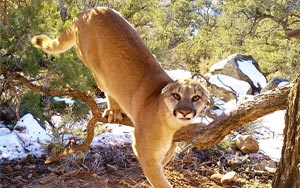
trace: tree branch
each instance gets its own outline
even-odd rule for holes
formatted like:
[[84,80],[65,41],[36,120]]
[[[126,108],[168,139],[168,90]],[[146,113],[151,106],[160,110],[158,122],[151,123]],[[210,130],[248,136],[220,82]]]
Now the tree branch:
[[300,29],[296,29],[292,30],[287,30],[285,31],[285,35],[289,38],[295,38],[300,39]]
[[[300,29],[290,29],[289,26],[299,21],[300,20],[293,21],[295,22],[288,23],[288,16],[286,19],[282,19],[272,15],[268,14],[262,14],[262,15],[255,17],[261,20],[258,21],[260,21],[264,19],[268,18],[272,20],[282,27],[283,31],[285,32],[285,36],[288,38],[295,38],[300,39]],[[293,16],[299,18],[300,18],[299,16],[294,14]]]
[[[102,113],[99,109],[97,104],[91,95],[89,95],[77,89],[67,88],[69,89],[57,90],[35,85],[28,81],[25,77],[15,73],[10,73],[10,75],[8,79],[10,82],[15,81],[17,81],[21,83],[28,88],[32,90],[50,95],[55,96],[69,96],[75,99],[78,99],[85,102],[90,108],[92,112],[93,116],[92,117],[89,121],[87,127],[87,136],[83,143],[81,145],[77,145],[67,149],[63,152],[53,156],[48,157],[45,163],[50,163],[58,160],[75,152],[80,151],[86,150],[90,145],[94,137],[94,131],[95,125],[98,121],[101,122],[108,123],[107,118],[103,117],[102,118]],[[128,117],[124,117],[122,124],[133,126],[132,122]],[[0,66],[0,74],[2,69]]]
[[[256,96],[251,101],[246,101],[227,114],[224,114],[216,118],[213,122],[208,125],[205,125],[200,123],[187,126],[177,131],[174,137],[174,141],[178,142],[183,141],[190,141],[192,144],[201,149],[206,149],[216,144],[232,131],[252,121],[277,110],[286,109],[288,102],[288,94],[293,84],[290,84],[283,87],[277,88],[276,89]],[[98,108],[98,106],[93,97],[79,90],[70,88],[62,90],[57,90],[35,85],[31,83],[24,77],[18,74],[12,74],[11,76],[14,80],[19,82],[30,89],[50,95],[55,96],[69,96],[84,101],[91,109],[93,116],[89,122],[87,127],[88,131],[87,137],[82,145],[71,147],[64,152],[55,156],[48,158],[46,162],[49,163],[58,160],[63,157],[71,154],[75,152],[84,150],[88,148],[94,136],[94,127],[97,121],[108,123],[106,118],[102,117],[102,113]],[[133,127],[132,121],[126,116],[123,121],[118,123]]]
[[196,124],[185,127],[176,132],[174,137],[174,141],[191,141],[193,145],[200,149],[206,149],[218,143],[227,135],[232,131],[246,124],[263,116],[278,110],[286,109],[288,102],[288,94],[293,84],[290,84],[280,88],[277,88],[271,92],[264,93],[259,95],[255,96],[253,100],[244,102],[238,106],[228,114],[221,115],[211,123],[205,127],[203,124]]
[[[108,123],[107,119],[104,117],[102,117],[102,113],[99,109],[97,104],[92,96],[83,92],[80,90],[71,88],[63,89],[57,90],[59,89],[52,89],[47,87],[39,86],[35,85],[28,81],[25,77],[20,75],[21,74],[13,74],[10,76],[11,80],[17,81],[21,83],[26,87],[34,91],[35,91],[47,94],[53,96],[67,96],[71,97],[75,99],[78,99],[86,103],[90,108],[92,112],[93,116],[96,116],[98,121],[100,121],[104,123]],[[133,124],[129,118],[125,116],[123,123],[130,126],[133,126]]]

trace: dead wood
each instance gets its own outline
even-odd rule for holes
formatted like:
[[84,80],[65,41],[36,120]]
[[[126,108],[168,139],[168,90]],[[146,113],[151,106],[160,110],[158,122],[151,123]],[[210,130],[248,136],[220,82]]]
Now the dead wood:
[[[213,122],[208,125],[198,124],[193,124],[185,127],[176,132],[173,140],[177,142],[184,141],[192,142],[192,144],[201,149],[206,149],[216,144],[232,131],[250,122],[275,111],[287,108],[288,100],[288,94],[292,86],[291,84],[256,96],[252,100],[244,102],[231,111],[216,118]],[[96,123],[98,122],[108,123],[106,118],[102,117],[102,113],[99,109],[97,104],[92,96],[85,93],[79,90],[70,88],[58,90],[35,85],[30,82],[24,77],[19,74],[12,74],[9,79],[20,83],[26,87],[35,91],[45,93],[54,96],[67,96],[81,100],[89,106],[93,115],[87,126],[87,136],[82,145],[75,146],[58,155],[48,158],[46,162],[49,163],[58,160],[63,157],[71,154],[77,151],[82,151],[88,148],[91,143],[94,136],[94,128]],[[118,123],[130,126],[134,126],[132,122],[128,117],[124,117],[124,121]]]
[[288,102],[288,94],[290,90],[292,85],[290,84],[262,94],[256,96],[250,101],[246,101],[238,106],[233,110],[227,114],[217,117],[213,122],[206,126],[202,124],[197,124],[188,126],[181,129],[176,133],[174,137],[174,141],[191,141],[193,145],[200,149],[205,149],[211,147],[219,142],[227,135],[232,131],[246,124],[263,116],[278,110],[286,109]]

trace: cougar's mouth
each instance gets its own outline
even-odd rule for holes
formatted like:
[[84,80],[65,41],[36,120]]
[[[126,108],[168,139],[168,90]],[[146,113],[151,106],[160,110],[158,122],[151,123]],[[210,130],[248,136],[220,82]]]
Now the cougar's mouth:
[[177,119],[184,120],[191,120],[191,118],[179,118]]

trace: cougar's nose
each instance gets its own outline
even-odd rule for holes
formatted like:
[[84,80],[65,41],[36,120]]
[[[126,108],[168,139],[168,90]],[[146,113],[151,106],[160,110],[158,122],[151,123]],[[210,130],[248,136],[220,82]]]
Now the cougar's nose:
[[193,112],[190,110],[184,109],[180,109],[178,111],[185,117],[189,114]]

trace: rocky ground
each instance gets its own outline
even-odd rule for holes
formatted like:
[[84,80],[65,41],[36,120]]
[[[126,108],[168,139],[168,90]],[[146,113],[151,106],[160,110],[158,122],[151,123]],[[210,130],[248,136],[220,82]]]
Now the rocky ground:
[[[79,188],[83,187],[92,188],[133,188],[151,188],[142,172],[138,162],[132,151],[130,144],[108,148],[91,148],[84,153],[80,153],[63,159],[59,162],[50,164],[44,164],[44,157],[36,158],[29,156],[21,160],[13,161],[5,161],[0,164],[0,188],[37,188],[41,187],[48,188],[64,188],[68,187]],[[218,146],[211,149],[202,151],[191,148],[180,153],[177,156],[165,169],[165,174],[175,188],[190,188],[194,187],[209,188],[219,188],[223,187],[228,188],[242,188],[266,188],[271,187],[271,182],[274,176],[274,172],[277,164],[268,157],[260,153],[244,155],[239,151],[230,148],[225,151]]]

